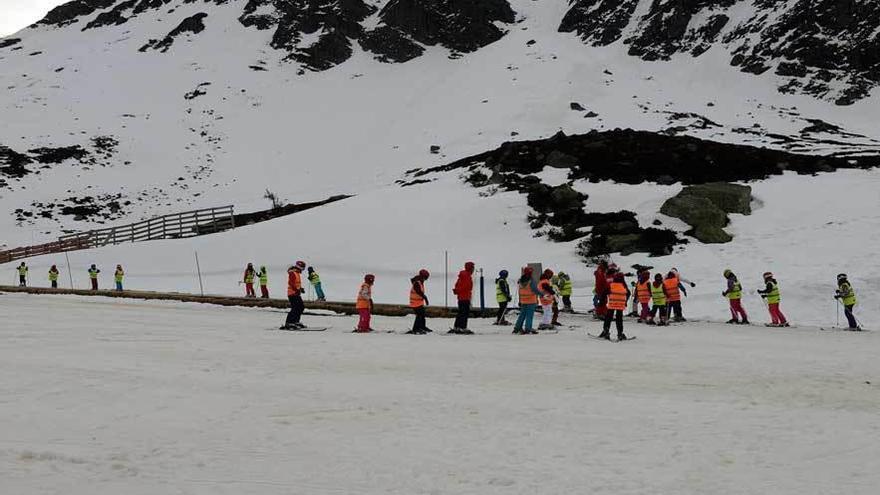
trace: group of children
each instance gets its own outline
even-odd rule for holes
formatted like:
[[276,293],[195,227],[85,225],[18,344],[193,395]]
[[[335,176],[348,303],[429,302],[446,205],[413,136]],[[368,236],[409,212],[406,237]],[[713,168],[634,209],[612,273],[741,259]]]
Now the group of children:
[[[91,290],[95,291],[99,290],[99,275],[102,271],[97,268],[95,264],[92,264],[87,271],[91,286]],[[19,276],[19,287],[25,287],[28,285],[28,278],[29,268],[24,261],[16,269]],[[123,291],[123,282],[125,273],[121,265],[117,265],[114,274],[115,290],[119,291]],[[51,288],[57,289],[60,272],[56,265],[53,264],[48,271],[48,278]]]
[[[258,279],[262,298],[269,298],[268,279],[268,272],[266,266],[261,266],[257,272],[252,263],[248,263],[245,269],[241,283],[245,284],[246,297],[251,298],[256,298],[256,293],[254,287],[254,282]],[[325,295],[323,289],[321,279],[314,267],[309,266],[307,270],[308,273],[307,278],[315,290],[317,301],[326,301]]]

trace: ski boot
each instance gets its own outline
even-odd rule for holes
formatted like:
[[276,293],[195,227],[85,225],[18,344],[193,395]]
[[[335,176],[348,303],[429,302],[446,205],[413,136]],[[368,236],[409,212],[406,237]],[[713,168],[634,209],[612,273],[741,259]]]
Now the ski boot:
[[740,323],[738,319],[731,319],[727,321],[726,324],[738,324]]
[[609,330],[603,330],[598,337],[598,338],[607,340],[611,340],[610,338],[610,334]]
[[628,339],[623,332],[618,332],[617,337],[618,341],[624,341],[628,340]]
[[512,332],[512,334],[517,335],[522,335],[525,333],[522,329],[516,328],[514,328]]
[[554,322],[553,321],[552,326],[556,327],[563,326],[563,324],[562,324],[557,321],[558,322]]

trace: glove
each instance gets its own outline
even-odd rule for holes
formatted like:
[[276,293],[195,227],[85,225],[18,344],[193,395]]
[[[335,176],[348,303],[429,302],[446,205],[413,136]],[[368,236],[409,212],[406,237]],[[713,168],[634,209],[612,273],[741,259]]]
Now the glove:
[[425,306],[428,306],[429,305],[429,301],[428,301],[427,297],[424,298],[425,304]]
[[727,295],[727,292],[723,292],[720,294],[724,297],[728,296]]
[[691,282],[690,285],[693,289],[696,285],[695,283]]
[[838,294],[834,296],[833,295],[834,299],[839,299],[842,297]]
[[302,294],[306,293],[305,292],[305,289],[301,288],[299,292]]

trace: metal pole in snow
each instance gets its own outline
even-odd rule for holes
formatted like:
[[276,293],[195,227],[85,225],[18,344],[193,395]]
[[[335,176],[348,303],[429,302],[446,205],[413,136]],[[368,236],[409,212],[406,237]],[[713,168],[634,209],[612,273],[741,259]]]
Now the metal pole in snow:
[[448,251],[444,251],[445,278],[445,292],[444,290],[445,298],[445,307],[449,309],[449,304],[448,295],[449,291],[448,272]]
[[65,252],[65,256],[66,258],[69,277],[71,290],[74,289],[73,281],[72,276],[72,272],[70,266],[69,256],[67,252]]
[[200,268],[199,260],[197,250],[195,253],[195,259],[197,268],[197,272],[200,286],[200,293],[203,297],[204,295],[203,284],[201,275]]
[[485,312],[485,296],[484,279],[484,275],[482,267],[480,270],[480,293],[481,313],[481,317]]

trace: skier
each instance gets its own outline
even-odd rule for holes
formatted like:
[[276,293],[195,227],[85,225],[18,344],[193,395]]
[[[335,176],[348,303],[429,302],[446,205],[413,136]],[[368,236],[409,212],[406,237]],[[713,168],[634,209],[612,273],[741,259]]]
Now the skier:
[[541,323],[538,328],[540,330],[549,330],[554,328],[552,322],[553,310],[552,310],[555,299],[556,292],[553,287],[551,280],[553,276],[553,271],[548,268],[542,274],[538,286],[541,293],[540,299],[540,303],[543,311]]
[[48,277],[51,285],[51,288],[56,289],[58,288],[58,283],[59,271],[56,266],[57,265],[52,265],[48,273]]
[[286,319],[285,325],[280,328],[283,330],[296,330],[306,328],[300,321],[305,308],[301,293],[305,292],[302,286],[302,272],[306,267],[306,263],[302,261],[297,261],[296,264],[288,269],[288,286],[287,293],[291,309]]
[[124,271],[121,265],[117,265],[114,275],[114,279],[116,288],[116,291],[123,291],[123,285]]
[[[650,284],[650,289],[652,304],[650,315],[646,324],[664,326],[668,325],[668,311],[667,304],[668,296],[666,286],[662,274],[655,274],[653,283]],[[660,322],[655,324],[654,320],[659,311]]]
[[458,309],[453,328],[447,333],[467,335],[473,334],[473,332],[467,328],[473,290],[473,274],[475,270],[475,264],[469,261],[465,263],[464,269],[459,272],[457,280],[452,291],[457,297],[458,305]]
[[372,274],[366,274],[363,282],[360,287],[357,295],[356,306],[360,317],[356,331],[358,333],[368,333],[373,331],[370,325],[371,321],[371,314],[373,306],[372,293],[372,287],[376,277]]
[[598,264],[597,268],[594,272],[594,288],[593,295],[594,317],[598,319],[604,319],[606,308],[605,303],[608,289],[607,284],[607,273],[609,269],[608,262],[605,260],[600,260]]
[[849,328],[851,330],[862,330],[854,316],[853,311],[854,307],[857,303],[857,299],[853,288],[847,278],[847,274],[840,274],[837,276],[838,288],[834,297],[834,298],[842,302],[844,309],[844,313],[847,319]]
[[19,287],[26,287],[27,283],[28,268],[25,263],[26,262],[21,262],[17,269],[19,276]]
[[514,327],[513,334],[537,334],[538,332],[533,329],[533,320],[539,297],[542,293],[532,278],[533,270],[530,266],[522,269],[522,275],[518,281],[519,303],[520,312]]
[[260,284],[261,294],[261,298],[269,298],[268,281],[268,275],[266,266],[261,266],[258,275],[259,280]]
[[405,333],[410,334],[423,335],[433,331],[426,326],[426,308],[429,302],[425,292],[425,283],[428,279],[430,275],[426,269],[421,269],[417,275],[411,279],[410,302],[410,306],[413,310],[415,314],[415,320],[412,329]]
[[558,275],[560,283],[559,290],[563,303],[563,310],[570,313],[573,313],[571,298],[573,290],[573,284],[570,277],[567,273],[560,271]]
[[326,301],[324,292],[323,292],[321,279],[319,275],[311,265],[308,269],[308,279],[314,288],[316,293],[317,301]]
[[673,270],[668,273],[664,283],[666,289],[668,309],[667,310],[667,316],[675,315],[671,318],[677,322],[682,322],[687,321],[683,316],[681,301],[682,293],[687,298],[687,291],[674,268]]
[[497,325],[511,325],[505,318],[508,305],[512,299],[509,286],[508,279],[509,274],[507,270],[501,270],[498,277],[495,281],[496,287],[496,300],[499,306],[497,318],[494,324]]
[[255,291],[253,286],[256,273],[252,263],[248,263],[244,272],[243,277],[243,282],[246,288],[246,297],[251,298],[256,297]]
[[650,272],[646,270],[641,270],[638,275],[639,279],[635,289],[633,300],[638,302],[641,306],[641,309],[638,315],[638,322],[643,323],[647,322],[651,312],[650,309],[650,303],[652,299],[650,284]]
[[623,341],[628,340],[624,333],[623,322],[623,313],[626,309],[631,293],[625,282],[624,274],[620,273],[616,273],[612,282],[609,287],[609,293],[607,303],[608,310],[604,319],[603,330],[599,337],[610,341],[610,328],[612,320],[615,320],[618,340]]
[[91,290],[96,291],[98,290],[98,274],[102,271],[97,268],[95,264],[92,264],[88,271],[89,276],[91,283]]
[[553,274],[550,279],[550,283],[555,295],[554,295],[552,303],[552,320],[550,324],[552,327],[563,326],[558,322],[558,318],[560,313],[558,296],[560,292],[561,280],[557,274]]
[[767,287],[763,290],[756,291],[767,301],[768,308],[771,318],[771,323],[767,326],[778,327],[788,327],[789,324],[779,308],[780,300],[780,292],[778,283],[771,272],[766,272],[762,275]]
[[723,274],[727,284],[726,288],[721,295],[729,300],[729,305],[732,318],[726,323],[731,324],[749,324],[748,316],[742,305],[742,287],[736,275],[729,269],[725,269]]

